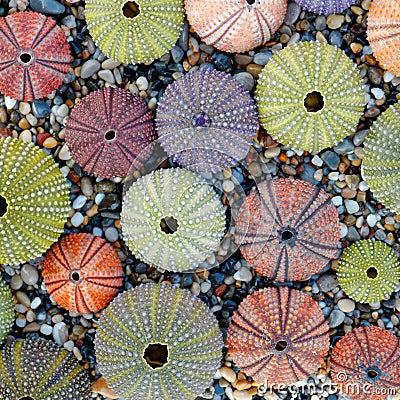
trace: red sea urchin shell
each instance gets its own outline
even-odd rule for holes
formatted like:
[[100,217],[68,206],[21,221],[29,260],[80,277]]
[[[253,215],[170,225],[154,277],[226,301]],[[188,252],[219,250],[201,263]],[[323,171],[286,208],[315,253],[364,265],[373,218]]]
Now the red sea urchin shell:
[[65,75],[70,70],[70,49],[65,34],[52,18],[43,15],[35,12],[17,12],[0,19],[0,92],[14,99],[29,101],[45,97],[61,85]]
[[242,53],[253,49],[268,42],[281,25],[285,16],[287,8],[287,0],[259,0],[251,2],[246,0],[227,0],[223,1],[219,0],[185,0],[185,7],[189,22],[195,31],[207,45],[211,45],[222,51]]
[[255,292],[245,299],[234,314],[227,335],[227,347],[232,358],[242,371],[251,376],[258,382],[267,386],[290,385],[307,377],[318,369],[328,352],[329,344],[328,325],[318,305],[311,296],[296,290],[285,287],[274,288],[270,287]]
[[236,223],[236,243],[241,245],[241,252],[246,261],[261,274],[280,282],[303,280],[321,271],[331,259],[335,257],[340,237],[340,230],[337,210],[331,202],[329,197],[322,189],[305,181],[281,178],[271,181],[265,181],[259,184],[256,191],[250,192],[239,211]]
[[123,177],[135,169],[140,169],[152,152],[155,135],[152,112],[148,108],[146,102],[138,96],[132,94],[126,90],[107,87],[92,93],[87,96],[74,107],[66,123],[66,141],[74,159],[85,171],[104,178]]
[[333,380],[338,386],[340,391],[357,400],[374,400],[387,398],[389,394],[395,394],[400,388],[400,340],[389,331],[373,326],[359,327],[348,333],[338,341],[332,352],[331,359],[331,375]]
[[106,240],[86,233],[67,235],[51,246],[45,257],[44,262],[43,276],[48,292],[58,304],[70,311],[82,313],[88,313],[98,311],[104,308],[118,293],[123,281],[123,272],[121,263],[116,252]]

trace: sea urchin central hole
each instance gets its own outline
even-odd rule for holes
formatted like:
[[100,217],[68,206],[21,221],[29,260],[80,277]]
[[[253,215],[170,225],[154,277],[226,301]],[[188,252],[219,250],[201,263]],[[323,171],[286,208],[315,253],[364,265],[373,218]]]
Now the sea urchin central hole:
[[73,272],[71,275],[72,280],[76,281],[76,282],[80,280],[80,276],[78,272]]
[[6,199],[2,196],[0,194],[0,218],[4,216],[6,214],[8,206]]
[[372,369],[368,370],[367,373],[368,377],[372,379],[376,378],[378,374],[377,371],[376,371]]
[[28,53],[21,53],[19,57],[20,61],[25,64],[27,64],[31,62],[32,56]]
[[283,351],[285,350],[287,346],[287,342],[283,340],[279,341],[275,344],[275,350],[278,351]]
[[149,366],[154,369],[163,367],[168,361],[168,349],[167,345],[157,343],[155,344],[149,344],[145,350],[143,357]]
[[114,139],[115,139],[116,135],[116,132],[114,130],[110,130],[106,132],[104,136],[106,140],[110,141]]
[[308,112],[316,112],[320,110],[324,107],[324,102],[323,97],[321,93],[316,91],[315,91],[308,93],[304,100],[304,105]]
[[162,218],[160,222],[160,226],[162,231],[167,234],[174,234],[177,230],[179,226],[178,221],[173,217],[164,217],[166,218]]
[[255,0],[246,0],[247,4],[251,5],[255,3]]
[[29,396],[26,396],[19,399],[20,400],[35,400],[33,398]]
[[127,18],[133,18],[140,14],[139,6],[136,2],[132,1],[127,1],[124,5],[122,9],[123,15]]
[[293,233],[291,231],[287,230],[285,231],[283,231],[281,235],[283,240],[289,240],[293,237]]
[[374,267],[370,267],[369,269],[368,267],[367,274],[368,278],[374,279],[378,276],[378,272],[376,268]]

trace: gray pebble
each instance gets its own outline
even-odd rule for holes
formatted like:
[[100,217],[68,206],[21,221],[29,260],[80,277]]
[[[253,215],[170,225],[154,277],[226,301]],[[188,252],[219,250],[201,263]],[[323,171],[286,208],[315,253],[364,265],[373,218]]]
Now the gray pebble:
[[114,227],[110,227],[105,230],[105,238],[110,242],[115,242],[118,240],[119,236],[118,230]]
[[37,12],[45,14],[56,15],[64,13],[65,9],[65,6],[54,0],[30,0],[30,5],[33,10]]
[[321,276],[320,276],[318,280],[317,281],[317,285],[322,292],[327,292],[331,291],[338,286],[338,281],[335,275],[326,274]]
[[343,37],[341,33],[337,30],[334,30],[330,33],[328,41],[330,44],[335,46],[339,48],[342,46],[343,41]]
[[34,100],[32,104],[32,109],[34,114],[36,118],[44,118],[50,115],[51,109],[50,107],[45,101],[41,100]]
[[73,209],[77,210],[83,207],[87,200],[86,196],[82,195],[78,195],[80,196],[76,197],[72,204]]
[[24,282],[28,285],[33,285],[37,283],[38,279],[38,272],[36,268],[28,264],[25,264],[21,269],[21,277]]
[[90,59],[91,60],[87,60],[82,66],[81,73],[81,78],[86,79],[93,75],[94,74],[99,71],[100,67],[100,63],[96,60]]
[[354,226],[350,226],[349,228],[348,226],[348,232],[346,236],[346,239],[352,242],[353,242],[357,241],[361,239],[361,237],[357,230]]
[[340,160],[340,159],[339,155],[332,151],[327,151],[321,155],[321,157],[323,160],[331,170],[336,170],[338,167]]
[[175,63],[179,63],[183,58],[185,53],[184,52],[179,46],[174,46],[171,50],[171,55]]
[[343,155],[352,153],[354,150],[354,145],[352,141],[348,138],[345,138],[344,140],[337,145],[333,147],[334,151],[338,154]]
[[265,66],[273,55],[271,51],[266,50],[255,54],[253,59],[254,63],[258,65]]
[[298,18],[300,14],[301,10],[300,6],[297,3],[293,2],[291,3],[289,3],[286,15],[284,20],[284,24],[291,25],[295,23]]
[[241,73],[234,75],[234,78],[240,83],[248,90],[250,91],[253,89],[254,85],[254,79],[252,75],[250,73],[246,72],[241,72]]
[[342,324],[345,318],[345,314],[340,310],[336,310],[335,308],[330,314],[328,319],[328,323],[331,328],[333,328],[337,327],[341,324]]
[[62,345],[67,341],[68,337],[68,330],[67,325],[63,322],[59,322],[54,325],[53,332],[53,337],[57,344]]

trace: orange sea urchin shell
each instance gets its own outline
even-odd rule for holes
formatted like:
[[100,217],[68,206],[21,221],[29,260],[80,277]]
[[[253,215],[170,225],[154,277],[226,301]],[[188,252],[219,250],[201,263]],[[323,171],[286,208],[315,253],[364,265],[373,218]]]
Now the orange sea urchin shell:
[[395,394],[400,388],[400,340],[389,331],[373,326],[359,327],[348,333],[337,343],[332,352],[331,359],[331,375],[333,380],[338,386],[340,391],[347,394],[351,398],[359,400],[374,400],[387,398],[389,394]]
[[368,17],[367,33],[368,39],[374,55],[388,71],[400,77],[400,5],[398,0],[374,0],[371,5]]
[[267,386],[290,385],[307,377],[318,369],[329,350],[329,344],[328,325],[318,305],[311,296],[296,290],[285,287],[275,288],[271,287],[256,291],[245,299],[234,314],[227,335],[227,347],[234,362],[247,374],[253,377],[258,383],[262,383]]
[[17,12],[0,19],[0,92],[15,99],[29,101],[45,97],[60,86],[70,67],[70,50],[65,33],[56,24],[55,20],[38,13],[30,12]]
[[241,245],[241,252],[246,261],[261,274],[280,282],[303,280],[321,271],[331,259],[335,257],[340,236],[338,213],[327,194],[322,189],[303,180],[293,180],[283,178],[270,181],[264,181],[257,186],[257,190],[250,192],[239,211],[236,223],[236,243]]
[[106,240],[87,233],[79,233],[66,236],[52,246],[45,256],[43,274],[47,290],[57,303],[68,310],[81,313],[88,313],[98,311],[104,308],[118,293],[123,281],[123,272],[121,263],[116,252]]
[[286,13],[287,7],[287,0],[257,0],[252,2],[245,0],[185,0],[185,6],[188,19],[193,28],[207,45],[211,45],[222,51],[243,53],[264,44],[270,40],[272,35],[275,33],[282,23]]

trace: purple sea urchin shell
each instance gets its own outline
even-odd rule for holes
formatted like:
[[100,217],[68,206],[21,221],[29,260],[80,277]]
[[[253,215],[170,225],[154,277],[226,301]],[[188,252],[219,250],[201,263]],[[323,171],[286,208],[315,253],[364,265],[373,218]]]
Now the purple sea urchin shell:
[[247,90],[232,77],[225,73],[213,70],[203,70],[190,73],[179,80],[168,86],[157,108],[156,127],[160,142],[168,154],[178,164],[196,172],[216,172],[236,164],[245,157],[248,152],[258,126],[257,114],[255,105]]
[[87,172],[104,178],[123,177],[134,169],[140,169],[150,155],[153,148],[152,142],[156,139],[154,129],[153,116],[143,99],[125,90],[108,87],[94,92],[87,96],[74,107],[66,124],[66,141],[73,157],[80,166]]
[[355,0],[295,0],[301,7],[308,11],[318,14],[322,14],[326,15],[340,13],[355,3]]

